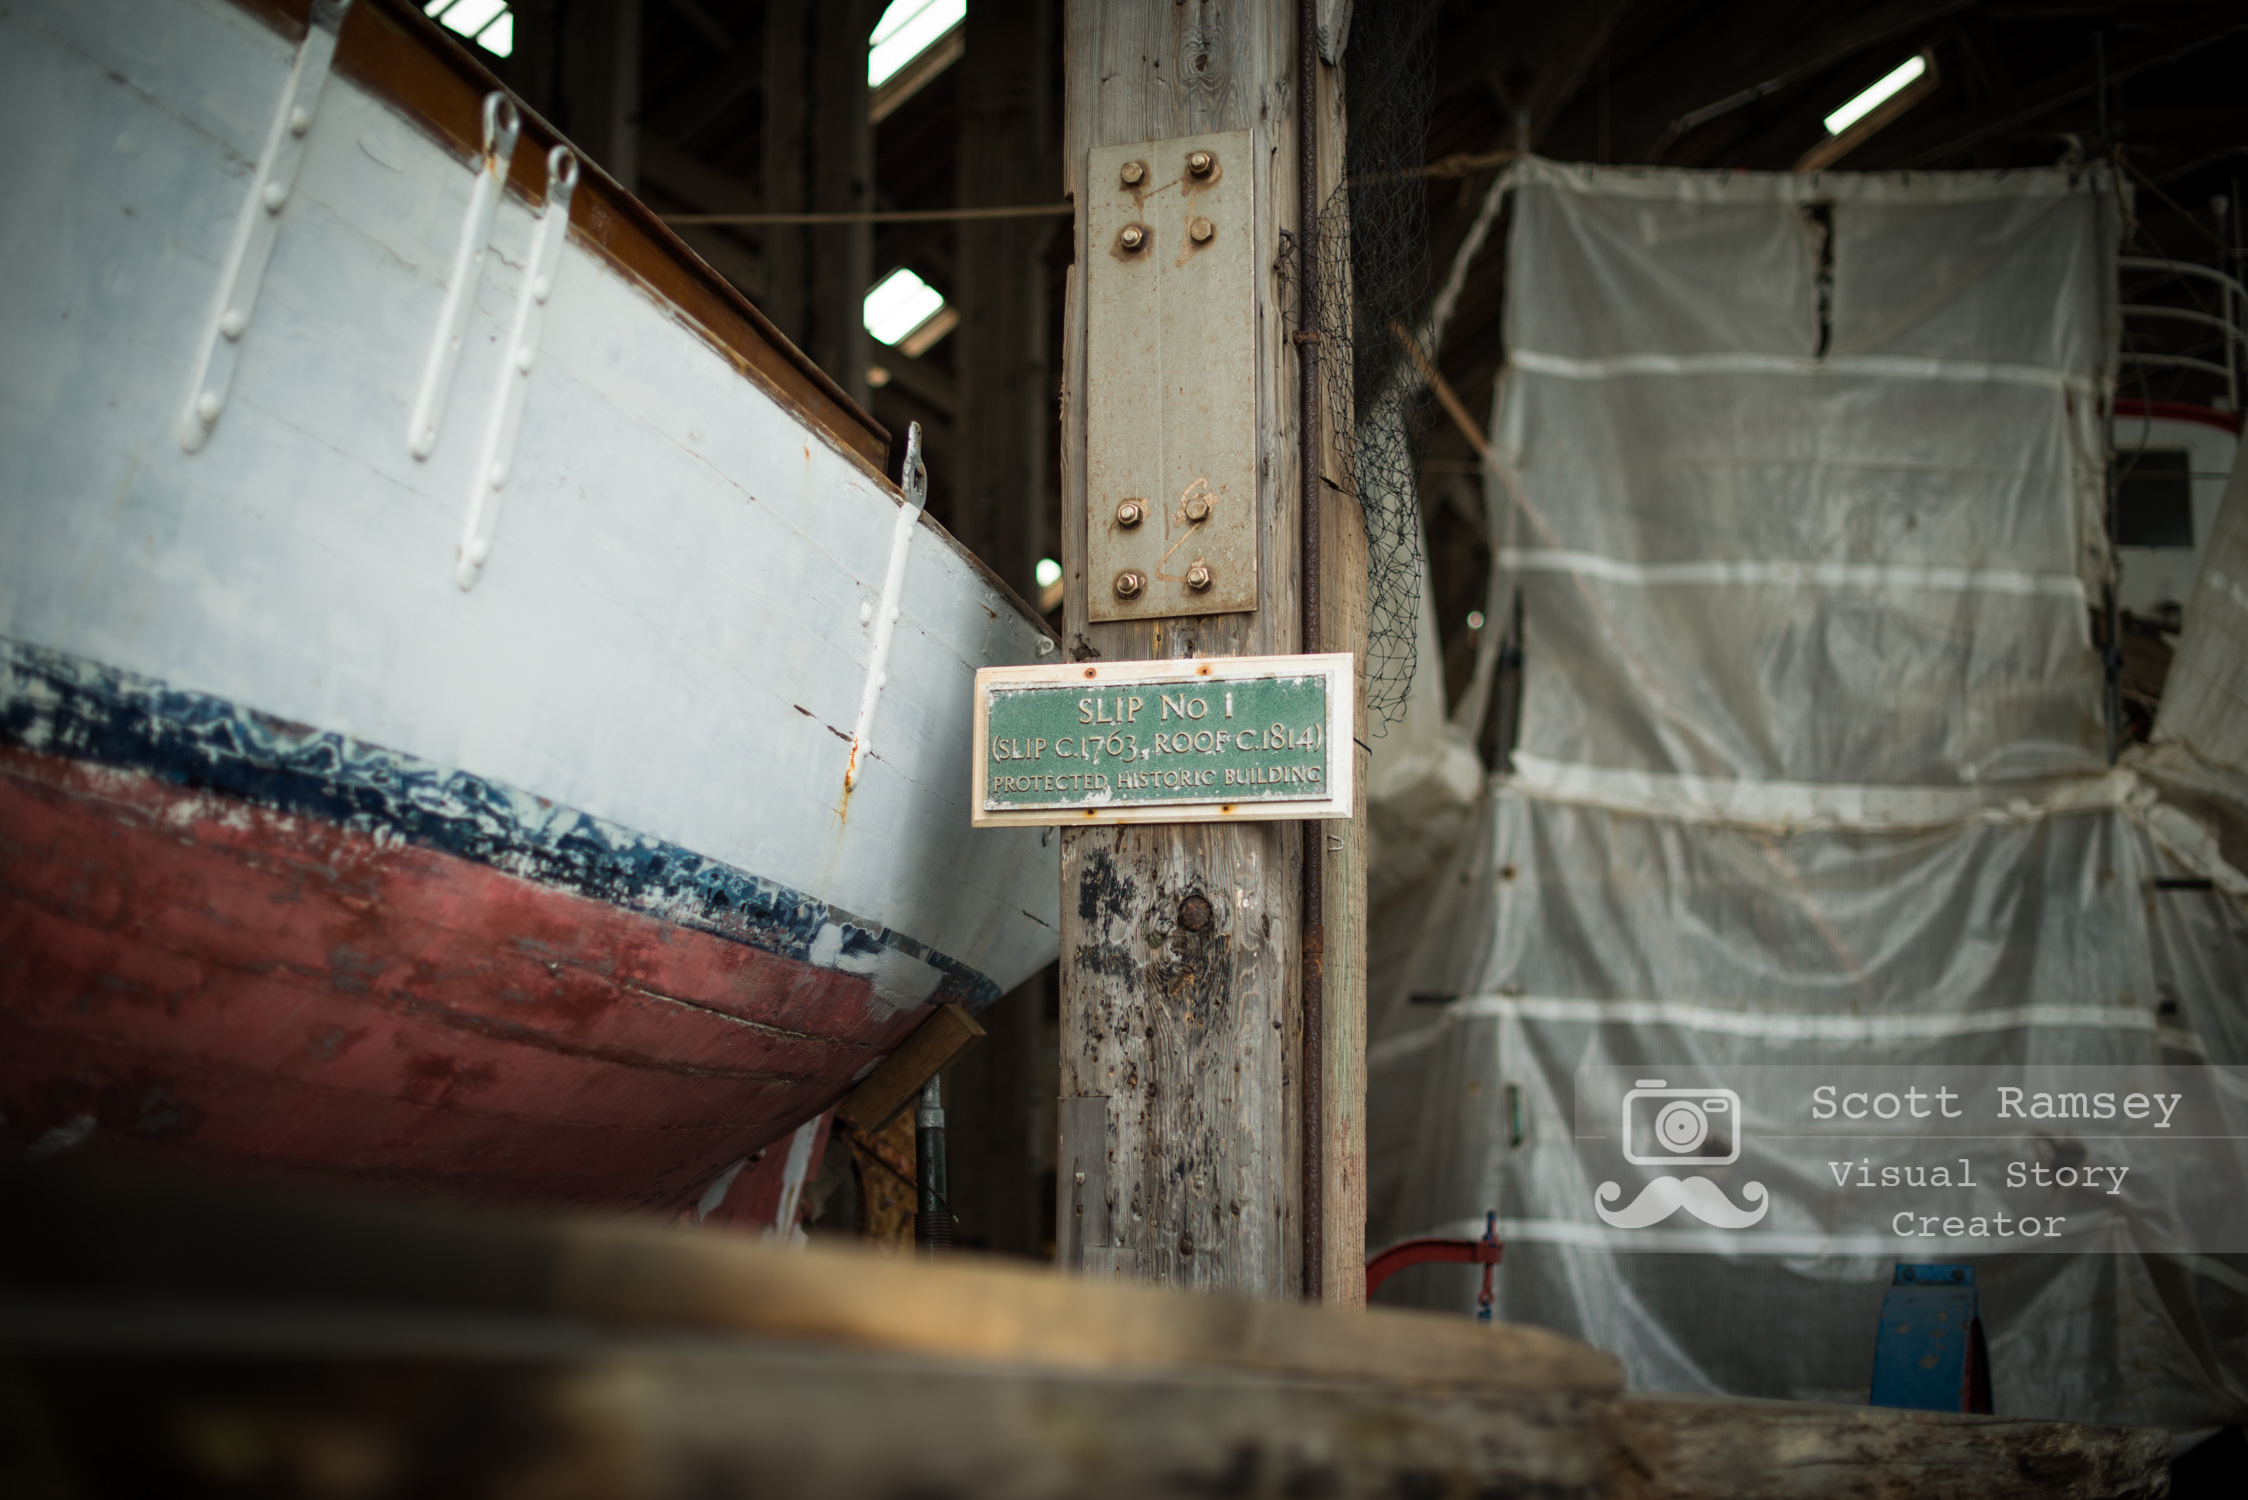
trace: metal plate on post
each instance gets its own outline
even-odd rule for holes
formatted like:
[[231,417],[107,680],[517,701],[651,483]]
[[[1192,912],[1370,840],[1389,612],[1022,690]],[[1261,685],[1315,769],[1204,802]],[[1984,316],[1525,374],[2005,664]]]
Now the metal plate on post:
[[1150,662],[1082,663],[981,669],[976,678],[973,825],[990,826],[1346,818],[1352,815],[1355,664],[1350,652]]
[[1255,300],[1251,134],[1245,130],[1094,149],[1089,154],[1086,218],[1088,575],[1089,619],[1104,622],[1254,611],[1258,598]]

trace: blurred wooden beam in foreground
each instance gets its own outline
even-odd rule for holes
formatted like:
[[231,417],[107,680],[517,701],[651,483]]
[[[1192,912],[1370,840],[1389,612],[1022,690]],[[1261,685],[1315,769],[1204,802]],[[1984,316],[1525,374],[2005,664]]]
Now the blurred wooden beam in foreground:
[[845,1249],[794,1252],[736,1235],[623,1222],[467,1216],[83,1170],[0,1172],[0,1493],[38,1497],[175,1494],[679,1497],[739,1493],[798,1497],[1236,1495],[1537,1495],[1545,1497],[2018,1496],[2153,1496],[2166,1474],[2162,1434],[1850,1408],[1625,1397],[1611,1357],[1544,1331],[1392,1310],[1358,1311],[1093,1281],[961,1258],[938,1266]]

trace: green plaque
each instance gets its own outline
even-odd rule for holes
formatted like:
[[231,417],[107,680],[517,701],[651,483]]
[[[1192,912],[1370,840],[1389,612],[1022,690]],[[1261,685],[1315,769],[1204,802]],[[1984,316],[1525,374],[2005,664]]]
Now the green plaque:
[[1352,757],[1334,748],[1350,741],[1355,687],[1352,656],[1344,654],[984,669],[977,677],[975,822],[981,827],[1007,824],[1350,816]]

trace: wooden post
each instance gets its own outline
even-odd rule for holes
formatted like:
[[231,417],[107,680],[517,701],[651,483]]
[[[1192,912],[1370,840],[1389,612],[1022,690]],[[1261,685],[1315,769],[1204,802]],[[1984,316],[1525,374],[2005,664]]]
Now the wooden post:
[[[869,0],[769,0],[766,10],[762,151],[766,206],[773,212],[863,212],[873,207],[872,135],[866,83],[867,41],[880,7]],[[864,223],[810,227],[774,226],[766,230],[766,314],[861,406],[868,402],[868,342],[860,309],[873,278],[873,228]]]
[[[1073,660],[1119,660],[1297,652],[1300,642],[1298,348],[1290,342],[1294,267],[1283,268],[1283,235],[1299,222],[1297,0],[1070,0],[1065,29],[1064,181],[1080,212],[1064,333],[1063,558],[1067,583],[1064,640]],[[1062,1048],[1057,1241],[1065,1263],[1153,1281],[1272,1296],[1295,1296],[1303,1288],[1302,824],[1276,822],[1107,827],[1062,833]],[[1086,245],[1087,194],[1116,187],[1087,182],[1087,153],[1097,148],[1237,130],[1251,131],[1256,399],[1253,413],[1257,474],[1259,588],[1254,612],[1122,623],[1089,623],[1087,399],[1092,382],[1141,378],[1124,351],[1087,348],[1088,259],[1107,250]],[[1321,151],[1324,183],[1331,184],[1340,151]],[[1332,1133],[1326,1110],[1315,1134]]]
[[[808,142],[811,131],[811,94],[809,70],[811,0],[767,0],[764,15],[764,76],[761,100],[761,176],[764,208],[770,212],[805,212],[810,206]],[[808,323],[806,270],[809,254],[809,229],[793,226],[768,226],[764,236],[766,288],[760,307],[778,329],[801,348],[805,345]],[[829,371],[840,380],[843,372]]]
[[[1055,545],[1056,518],[1046,482],[1054,428],[1048,336],[1050,324],[1045,251],[1056,230],[1052,220],[969,220],[958,225],[954,302],[960,314],[957,459],[953,482],[952,531],[1021,595],[1035,598],[1035,563]],[[959,202],[964,208],[1050,202],[1059,161],[1050,101],[1057,10],[1054,0],[971,0],[960,83]]]
[[638,192],[639,180],[641,90],[644,25],[641,0],[614,0],[607,58],[611,78],[605,103],[604,133],[609,147],[603,164],[627,191]]
[[[580,149],[629,191],[637,190],[642,20],[641,0],[591,0],[582,4],[560,7],[560,96],[556,122]],[[552,48],[549,25],[527,27],[526,37],[537,37],[531,56]],[[556,6],[530,18],[537,23],[556,16]]]
[[[820,212],[864,212],[874,208],[873,136],[867,82],[868,39],[882,8],[878,0],[820,0],[814,12],[814,135],[811,145],[811,209]],[[871,343],[863,321],[863,300],[874,279],[874,229],[870,223],[821,226],[811,234],[812,329],[806,352],[864,408],[871,398],[867,375]]]

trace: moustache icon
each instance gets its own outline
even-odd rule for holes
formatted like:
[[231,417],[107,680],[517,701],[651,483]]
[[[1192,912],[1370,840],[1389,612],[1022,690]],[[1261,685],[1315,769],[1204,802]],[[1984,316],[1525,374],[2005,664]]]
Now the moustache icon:
[[1717,1227],[1731,1229],[1747,1228],[1761,1221],[1770,1207],[1766,1190],[1759,1181],[1744,1184],[1744,1198],[1757,1205],[1753,1210],[1736,1207],[1717,1184],[1703,1176],[1684,1178],[1659,1177],[1649,1182],[1631,1204],[1613,1212],[1606,1205],[1622,1197],[1622,1189],[1614,1182],[1603,1182],[1597,1190],[1595,1208],[1602,1220],[1615,1228],[1634,1229],[1660,1223],[1682,1206],[1696,1218]]

